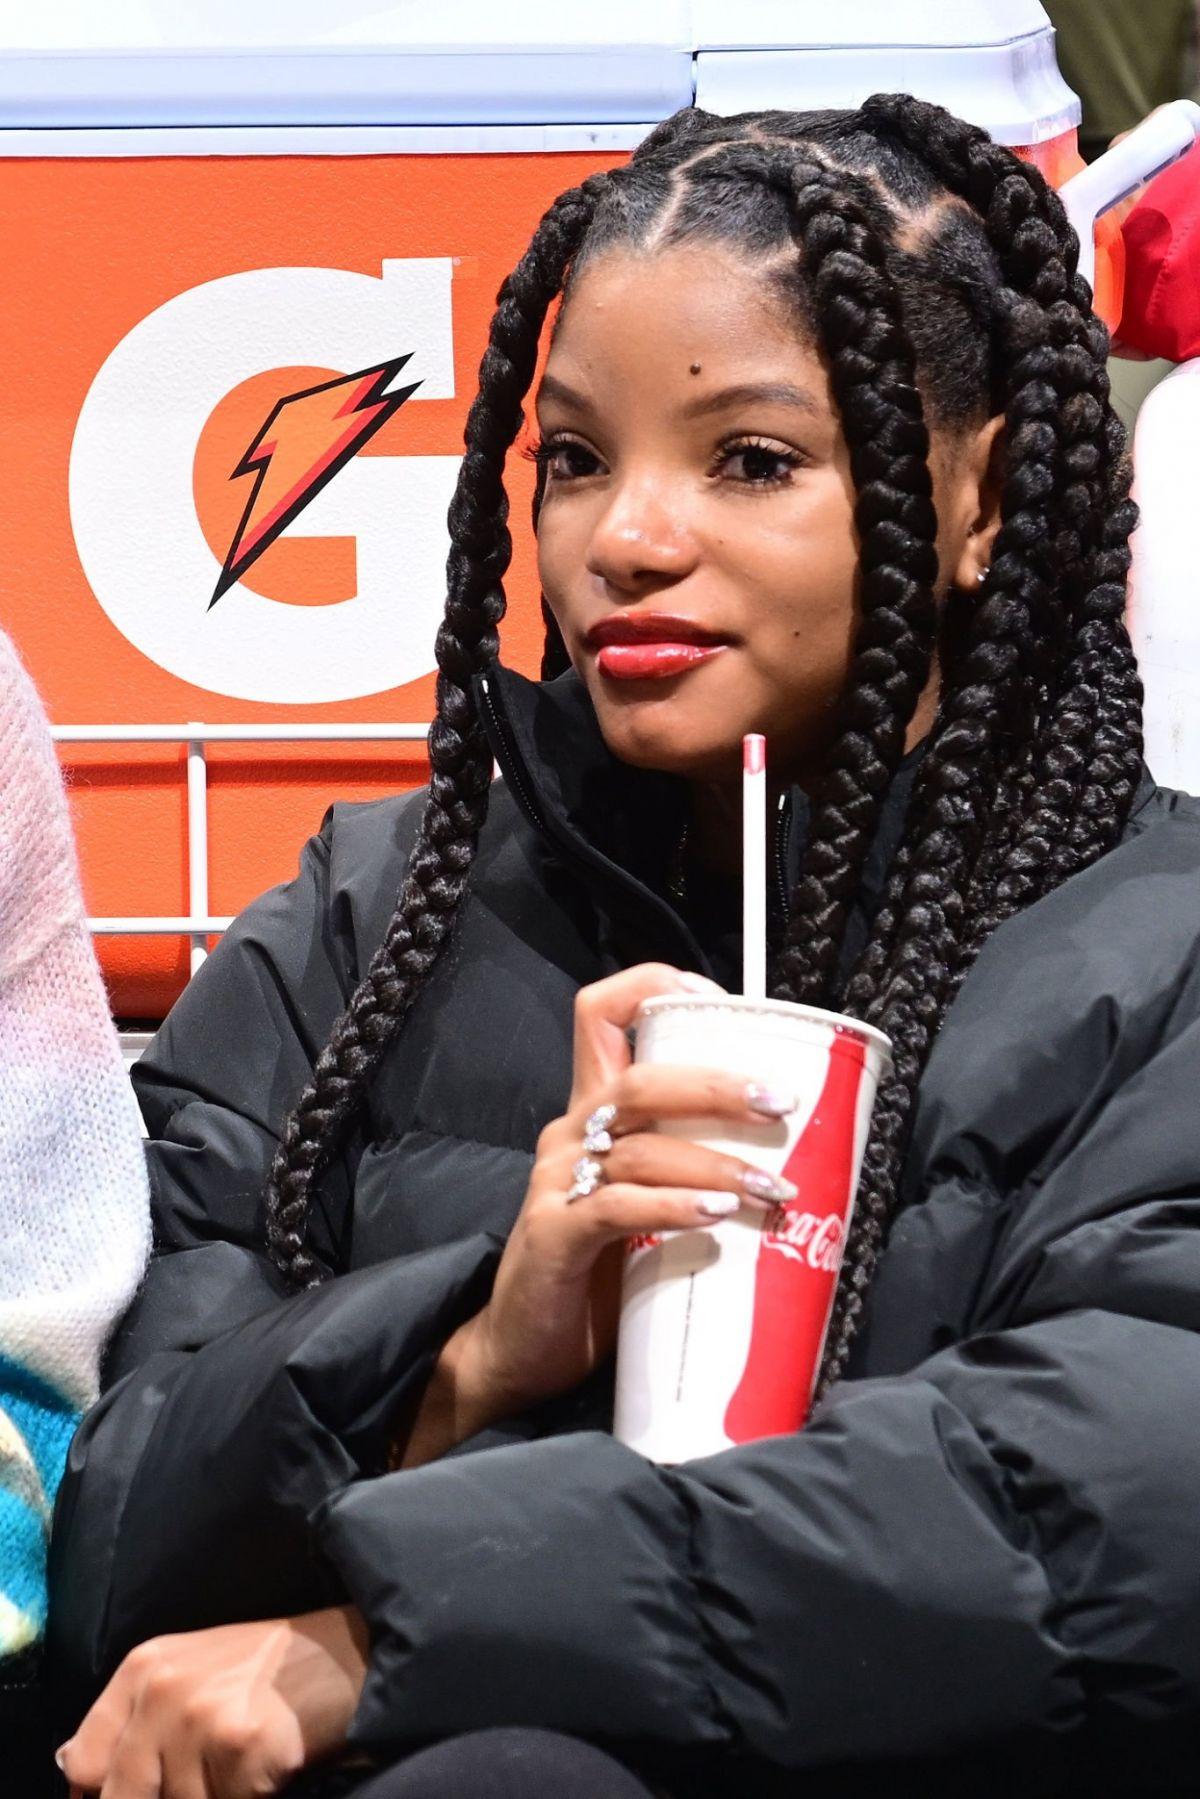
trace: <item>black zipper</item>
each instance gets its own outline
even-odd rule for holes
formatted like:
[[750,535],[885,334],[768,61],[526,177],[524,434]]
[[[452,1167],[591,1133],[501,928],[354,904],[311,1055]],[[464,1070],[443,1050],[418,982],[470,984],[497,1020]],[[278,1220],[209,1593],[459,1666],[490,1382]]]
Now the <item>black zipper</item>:
[[792,806],[787,793],[781,795],[777,809],[774,836],[774,869],[780,906],[781,921],[786,921],[789,910],[789,897],[786,860],[787,847],[790,837]]
[[493,726],[493,748],[497,750],[497,759],[507,780],[517,796],[519,804],[532,824],[545,835],[552,834],[525,783],[509,740],[507,729],[495,705],[487,676],[482,676],[477,683],[478,691],[482,694],[486,710]]
[[475,685],[492,726],[490,736],[497,762],[521,809],[532,825],[565,855],[596,872],[622,891],[627,901],[634,901],[661,924],[666,923],[685,947],[691,963],[700,970],[708,967],[707,959],[685,923],[666,901],[582,839],[560,828],[540,810],[527,784],[505,720],[493,697],[489,679],[486,675],[477,678]]

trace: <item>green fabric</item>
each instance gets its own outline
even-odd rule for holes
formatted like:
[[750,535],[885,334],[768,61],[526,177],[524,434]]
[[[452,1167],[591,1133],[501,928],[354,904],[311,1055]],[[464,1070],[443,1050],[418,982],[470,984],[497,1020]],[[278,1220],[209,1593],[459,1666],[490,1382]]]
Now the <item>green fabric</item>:
[[1131,128],[1160,104],[1188,93],[1192,80],[1191,53],[1196,21],[1194,0],[1042,0],[1057,32],[1057,55],[1062,74],[1081,99],[1084,114],[1079,139],[1085,154],[1100,152],[1117,133]]

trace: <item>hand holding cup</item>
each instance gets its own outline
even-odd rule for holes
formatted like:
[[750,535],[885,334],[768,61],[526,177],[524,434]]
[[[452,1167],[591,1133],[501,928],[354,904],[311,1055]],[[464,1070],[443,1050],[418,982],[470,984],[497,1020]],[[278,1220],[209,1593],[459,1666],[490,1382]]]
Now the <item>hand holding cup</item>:
[[[762,1216],[795,1193],[790,1184],[738,1155],[724,1154],[662,1130],[663,1124],[700,1117],[740,1129],[775,1127],[795,1103],[792,1096],[746,1074],[694,1067],[634,1065],[628,1035],[646,998],[664,995],[724,997],[716,984],[666,965],[646,963],[580,990],[575,1006],[574,1077],[568,1110],[543,1130],[525,1200],[503,1254],[490,1303],[463,1331],[456,1376],[470,1395],[476,1426],[573,1388],[614,1350],[618,1325],[626,1241],[663,1232],[703,1230],[747,1207]],[[612,1148],[599,1155],[603,1178],[573,1199],[588,1121],[599,1109],[612,1107]]]

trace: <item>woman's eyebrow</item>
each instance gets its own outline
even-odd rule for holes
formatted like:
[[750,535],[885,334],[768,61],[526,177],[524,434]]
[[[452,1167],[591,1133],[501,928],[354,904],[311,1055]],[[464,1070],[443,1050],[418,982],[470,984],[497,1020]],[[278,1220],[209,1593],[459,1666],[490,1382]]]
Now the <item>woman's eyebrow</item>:
[[682,410],[685,417],[697,417],[736,406],[758,403],[790,405],[814,414],[819,410],[817,402],[810,393],[790,383],[782,382],[750,382],[731,385],[690,401]]
[[590,412],[594,409],[589,399],[552,374],[546,373],[542,378],[536,398],[539,403],[542,399],[555,400],[568,407],[583,412]]
[[[682,416],[688,418],[700,417],[739,405],[756,404],[779,404],[791,406],[816,415],[820,410],[816,399],[804,389],[787,382],[745,382],[731,385],[697,397],[682,408]],[[568,407],[583,413],[594,412],[593,404],[587,397],[554,375],[548,373],[543,376],[537,395],[538,400],[555,400]]]

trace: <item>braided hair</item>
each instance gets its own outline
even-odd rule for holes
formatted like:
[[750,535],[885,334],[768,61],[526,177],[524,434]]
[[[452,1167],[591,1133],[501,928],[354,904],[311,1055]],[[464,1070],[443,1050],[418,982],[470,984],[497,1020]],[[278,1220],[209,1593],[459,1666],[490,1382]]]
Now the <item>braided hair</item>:
[[436,706],[429,737],[431,779],[422,821],[399,901],[379,947],[314,1066],[313,1075],[283,1126],[266,1191],[266,1231],[269,1254],[290,1285],[300,1288],[317,1284],[323,1275],[306,1241],[316,1179],[345,1134],[377,1066],[450,934],[487,811],[492,758],[469,689],[474,674],[495,660],[505,604],[503,580],[512,553],[503,476],[504,454],[523,424],[522,402],[534,375],[540,330],[606,179],[598,175],[560,196],[543,216],[529,248],[500,290],[481,367],[479,391],[467,417],[464,455],[449,512],[448,598],[436,641]]
[[[1106,333],[1077,270],[1078,245],[1059,200],[1036,170],[936,105],[878,94],[856,112],[758,113],[723,119],[690,107],[656,128],[626,165],[564,194],[545,215],[524,258],[500,290],[450,517],[449,601],[436,648],[439,669],[428,803],[396,915],[284,1129],[266,1195],[269,1252],[294,1286],[321,1278],[305,1234],[316,1179],[347,1128],[374,1070],[451,931],[486,812],[491,761],[469,690],[472,675],[495,657],[510,547],[502,465],[518,431],[547,308],[604,249],[724,242],[755,258],[825,360],[850,457],[861,562],[852,658],[771,983],[775,997],[844,1008],[890,1036],[895,1064],[879,1093],[817,1393],[843,1373],[896,1199],[917,1086],[944,1014],[991,932],[1119,841],[1141,771],[1140,687],[1122,616],[1132,510],[1123,431],[1109,404]],[[986,580],[970,607],[935,603],[937,527],[929,468],[929,425],[979,425],[999,411],[1005,418],[1000,524]],[[880,907],[855,967],[842,967],[846,917],[935,657],[940,695]],[[567,666],[562,641],[546,606],[545,677]]]

